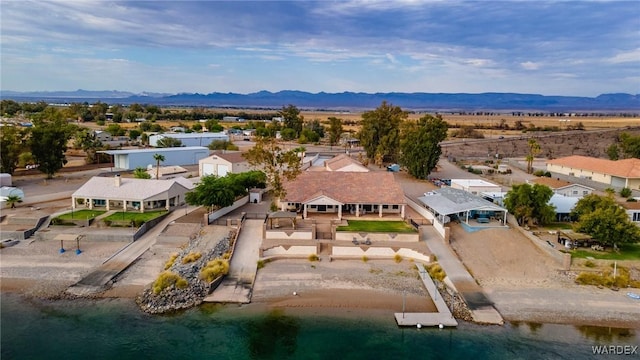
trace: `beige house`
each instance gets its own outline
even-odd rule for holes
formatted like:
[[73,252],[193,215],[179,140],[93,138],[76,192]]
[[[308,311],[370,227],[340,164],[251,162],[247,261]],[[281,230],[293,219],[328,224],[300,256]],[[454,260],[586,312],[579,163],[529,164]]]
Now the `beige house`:
[[594,189],[590,187],[584,185],[572,183],[567,181],[546,177],[540,177],[535,179],[529,180],[528,183],[533,184],[545,185],[552,189],[554,193],[565,196],[570,197],[582,197],[593,193]]
[[138,211],[143,212],[152,210],[163,209],[169,210],[173,207],[179,206],[185,203],[185,194],[195,186],[190,181],[181,177],[169,180],[158,180],[127,178],[122,178],[117,174],[115,177],[93,177],[72,194],[72,205],[74,209],[81,208],[126,211]]
[[352,158],[346,154],[340,154],[324,162],[324,167],[326,171],[331,171],[354,172],[369,172],[369,169],[356,160]]
[[501,188],[500,186],[481,179],[451,179],[451,187],[455,189],[463,190],[470,193],[474,195],[479,195],[483,193],[501,192]]
[[242,153],[237,151],[233,152],[225,151],[223,152],[216,152],[210,156],[203,159],[199,160],[199,176],[201,177],[211,175],[222,177],[229,173],[240,173],[249,171],[254,169],[244,157]]
[[613,161],[611,160],[582,156],[574,155],[572,156],[551,160],[547,162],[547,171],[554,173],[586,179],[610,185],[616,188],[621,188],[626,187],[632,189],[640,189],[640,159],[633,158]]
[[375,214],[379,217],[388,216],[396,216],[404,219],[406,204],[403,191],[392,173],[382,172],[340,172],[325,171],[321,172],[302,172],[295,180],[284,184],[286,194],[284,198],[280,200],[280,208],[284,211],[298,211],[305,219],[310,213],[325,214],[335,214],[340,221],[345,213],[358,217],[369,214]]

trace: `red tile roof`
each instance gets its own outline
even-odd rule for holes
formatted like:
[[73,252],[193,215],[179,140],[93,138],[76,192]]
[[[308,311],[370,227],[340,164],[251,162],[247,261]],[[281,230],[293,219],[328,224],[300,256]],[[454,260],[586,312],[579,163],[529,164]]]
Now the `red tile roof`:
[[[545,185],[552,189],[558,189],[566,187],[573,185],[577,185],[570,182],[552,178],[546,177],[537,177],[539,178],[532,179],[531,182],[536,184]],[[583,185],[579,185],[577,186],[585,187],[587,187]]]
[[341,203],[360,204],[405,204],[404,193],[392,173],[378,171],[373,172],[302,172],[294,181],[285,183],[286,196],[282,201],[296,203],[303,203],[320,195],[324,195]]
[[584,170],[626,178],[640,178],[640,159],[633,158],[615,161],[611,160],[575,155],[571,156],[548,161],[547,163],[566,167]]

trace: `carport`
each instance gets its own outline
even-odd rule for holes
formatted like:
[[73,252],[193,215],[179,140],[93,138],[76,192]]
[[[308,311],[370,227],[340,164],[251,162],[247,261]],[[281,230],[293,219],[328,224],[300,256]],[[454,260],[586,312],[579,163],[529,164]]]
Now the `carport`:
[[456,217],[470,226],[469,219],[475,219],[480,224],[486,224],[490,226],[492,220],[499,221],[501,226],[506,225],[507,210],[489,201],[465,191],[448,187],[444,187],[425,194],[417,199],[431,212],[439,222],[443,224],[449,222],[452,217]]
[[59,234],[53,239],[56,241],[60,241],[61,244],[59,252],[62,253],[67,252],[64,248],[64,241],[75,241],[77,246],[76,249],[76,253],[77,255],[81,254],[82,250],[81,252],[79,245],[79,242],[83,235],[75,234]]

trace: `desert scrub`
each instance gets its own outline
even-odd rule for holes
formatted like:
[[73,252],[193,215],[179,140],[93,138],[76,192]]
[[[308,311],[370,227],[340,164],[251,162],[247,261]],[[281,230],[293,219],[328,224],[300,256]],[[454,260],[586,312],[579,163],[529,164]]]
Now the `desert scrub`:
[[165,263],[164,270],[167,270],[172,267],[176,260],[178,256],[178,253],[173,253],[168,261]]
[[181,263],[186,264],[199,260],[201,257],[202,256],[200,252],[190,252],[190,253],[184,256]]
[[225,252],[222,256],[223,259],[230,259],[231,255],[231,253],[232,252],[229,251]]
[[435,279],[439,281],[443,281],[443,280],[446,276],[446,274],[439,264],[435,263],[437,264],[432,264],[428,266],[427,265],[427,270],[431,278]]
[[182,289],[187,288],[188,284],[187,280],[172,272],[168,271],[163,271],[155,281],[152,287],[153,293],[157,295],[165,289],[171,286],[175,285],[176,288]]
[[375,274],[380,274],[384,271],[382,269],[378,268],[371,268],[369,271],[370,273]]
[[219,276],[228,274],[229,268],[229,264],[228,260],[220,259],[216,259],[208,262],[202,269],[200,273],[201,278],[207,282],[211,282]]
[[314,254],[310,254],[308,257],[308,260],[312,262],[317,261],[319,261],[319,259],[318,255]]
[[589,260],[587,260],[584,264],[584,266],[590,268],[594,268],[596,265],[593,261]]
[[402,256],[396,253],[394,256],[394,261],[397,263],[399,263],[403,261],[403,260]]
[[580,273],[576,278],[576,283],[583,285],[591,285],[622,288],[629,287],[640,288],[640,281],[638,280],[631,279],[629,270],[623,267],[617,267],[617,272],[615,280],[613,276],[613,269],[605,269],[600,272],[594,272],[592,271]]

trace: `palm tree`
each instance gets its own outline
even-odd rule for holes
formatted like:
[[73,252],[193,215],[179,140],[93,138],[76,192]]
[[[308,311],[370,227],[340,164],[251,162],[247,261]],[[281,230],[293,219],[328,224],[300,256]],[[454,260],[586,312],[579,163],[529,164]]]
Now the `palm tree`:
[[16,195],[11,195],[6,198],[6,203],[10,205],[10,208],[16,208],[16,203],[21,203],[22,201],[21,197],[20,197]]
[[159,154],[155,154],[153,155],[154,161],[155,159],[157,163],[156,170],[156,179],[159,179],[159,170],[160,162],[161,162],[165,161],[165,157],[163,155]]

